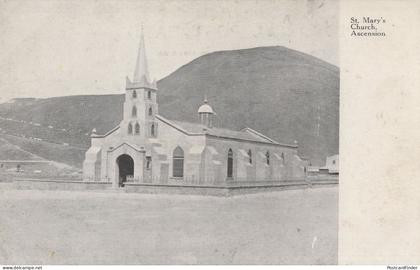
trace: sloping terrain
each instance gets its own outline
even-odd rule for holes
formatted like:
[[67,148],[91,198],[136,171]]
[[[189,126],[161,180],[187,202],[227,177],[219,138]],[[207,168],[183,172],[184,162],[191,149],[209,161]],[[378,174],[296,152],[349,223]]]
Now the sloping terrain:
[[[80,179],[81,177],[80,170],[81,166],[80,159],[84,155],[84,151],[71,149],[73,148],[69,146],[55,145],[50,143],[35,141],[29,139],[2,134],[0,134],[0,182],[9,181],[13,178],[29,178]],[[31,153],[36,152],[42,154],[45,158]],[[65,163],[48,160],[48,159],[65,161]],[[23,150],[22,147],[28,149],[29,151]],[[73,166],[67,164],[69,163]]]
[[[82,148],[73,147],[69,145],[64,145],[42,141],[4,134],[0,134],[1,140],[6,140],[7,142],[6,146],[1,148],[0,149],[13,149],[14,156],[7,156],[1,152],[1,155],[7,160],[38,160],[43,159],[66,164],[81,169],[86,149]],[[20,149],[20,153],[16,151]],[[31,153],[37,153],[35,155]]]
[[0,160],[42,160],[42,158],[24,150],[17,146],[10,143],[6,140],[0,137]]

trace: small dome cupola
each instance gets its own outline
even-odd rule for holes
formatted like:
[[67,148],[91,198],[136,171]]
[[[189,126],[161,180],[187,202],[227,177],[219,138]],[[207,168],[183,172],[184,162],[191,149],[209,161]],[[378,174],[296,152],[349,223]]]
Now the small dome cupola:
[[198,110],[199,118],[202,125],[204,125],[209,128],[212,128],[213,122],[213,115],[215,115],[216,114],[208,103],[207,98],[204,99],[204,104],[201,105]]

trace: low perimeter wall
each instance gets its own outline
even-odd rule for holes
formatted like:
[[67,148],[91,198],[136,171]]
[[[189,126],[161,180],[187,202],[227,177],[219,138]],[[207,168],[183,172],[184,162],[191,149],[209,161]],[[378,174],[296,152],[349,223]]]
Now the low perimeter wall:
[[61,190],[75,190],[79,191],[86,190],[114,190],[120,192],[134,193],[157,194],[163,193],[168,194],[210,195],[213,196],[228,196],[261,192],[268,192],[284,190],[312,188],[334,186],[338,184],[338,179],[316,180],[301,180],[274,182],[258,183],[244,183],[212,185],[180,185],[162,184],[140,183],[126,183],[123,188],[113,188],[111,182],[88,182],[69,180],[55,180],[20,178],[13,180],[13,186],[17,189]]
[[65,180],[67,179],[60,180],[38,179],[23,178],[13,179],[13,184],[16,189],[29,189],[52,190],[79,190],[77,191],[86,190],[105,190],[111,188],[112,184],[108,182],[86,182],[74,180]]
[[292,182],[286,182],[273,184],[247,185],[237,185],[233,186],[229,185],[213,185],[209,186],[197,185],[162,185],[140,184],[130,183],[125,185],[126,192],[133,193],[143,193],[156,194],[160,193],[183,194],[190,194],[220,196],[229,196],[243,194],[262,192],[275,191],[290,189],[301,189],[309,187],[305,181],[296,181]]

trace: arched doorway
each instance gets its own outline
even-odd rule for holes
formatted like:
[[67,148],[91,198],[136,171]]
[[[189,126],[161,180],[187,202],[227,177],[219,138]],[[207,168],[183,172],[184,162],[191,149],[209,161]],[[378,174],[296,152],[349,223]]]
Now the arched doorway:
[[116,161],[118,167],[119,173],[118,177],[119,181],[119,186],[124,186],[124,182],[128,181],[127,180],[127,176],[133,176],[134,174],[134,160],[128,155],[126,154],[122,154],[124,155],[119,156]]

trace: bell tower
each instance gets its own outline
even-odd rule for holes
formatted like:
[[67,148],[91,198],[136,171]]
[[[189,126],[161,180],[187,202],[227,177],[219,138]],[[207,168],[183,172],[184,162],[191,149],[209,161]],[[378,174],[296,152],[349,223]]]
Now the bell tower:
[[136,63],[135,69],[132,82],[127,75],[126,80],[126,87],[123,117],[123,119],[120,125],[123,134],[130,137],[142,139],[153,138],[157,136],[158,126],[155,116],[158,112],[157,95],[157,86],[155,80],[151,81],[148,70],[143,31],[142,28]]

